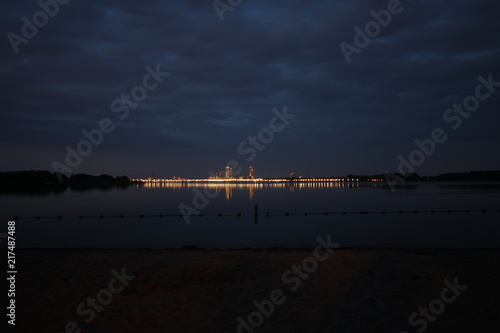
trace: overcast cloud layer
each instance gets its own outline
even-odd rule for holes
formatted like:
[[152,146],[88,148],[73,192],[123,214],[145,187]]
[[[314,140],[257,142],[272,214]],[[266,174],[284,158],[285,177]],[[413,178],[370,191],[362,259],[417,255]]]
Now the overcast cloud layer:
[[[442,118],[446,110],[475,92],[479,75],[500,81],[499,61],[500,49],[500,4],[496,1],[447,1],[401,0],[402,9],[370,44],[352,57],[352,62],[348,64],[339,46],[342,41],[353,45],[356,25],[364,30],[365,24],[373,19],[369,11],[387,9],[387,1],[277,1],[247,0],[224,14],[224,21],[220,21],[211,1],[70,1],[26,44],[19,44],[19,54],[15,53],[6,35],[11,32],[21,35],[23,15],[30,20],[40,8],[36,0],[3,2],[0,10],[2,39],[1,60],[0,120],[1,170],[50,169],[53,161],[64,163],[67,145],[74,147],[84,138],[81,131],[95,129],[102,118],[110,118],[117,127],[73,171],[98,174],[105,173],[134,177],[161,176],[204,177],[211,171],[220,171],[229,160],[236,160],[245,167],[255,165],[257,176],[284,176],[293,171],[296,175],[323,176],[396,171],[400,154],[406,157],[416,148],[414,140],[428,138],[435,127],[443,128],[449,138],[415,171],[421,174],[435,174],[443,172],[500,169],[500,109],[500,88],[454,131]],[[237,152],[239,144],[269,124],[275,108],[282,110],[284,106],[297,117],[249,163]],[[110,107],[115,100],[142,82],[147,66],[155,67],[171,74],[123,120]]]

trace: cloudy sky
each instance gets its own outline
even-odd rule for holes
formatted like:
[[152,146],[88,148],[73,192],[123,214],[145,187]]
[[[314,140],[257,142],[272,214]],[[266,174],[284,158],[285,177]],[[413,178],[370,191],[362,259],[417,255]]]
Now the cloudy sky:
[[[133,1],[68,1],[51,18],[36,13],[42,10],[36,0],[2,2],[0,14],[3,37],[0,52],[1,91],[0,170],[53,169],[54,161],[78,173],[125,175],[134,177],[154,175],[160,177],[205,177],[211,171],[221,171],[229,160],[235,160],[243,166],[254,165],[257,176],[270,177],[287,175],[291,172],[306,176],[323,176],[397,171],[400,155],[407,159],[417,147],[414,141],[430,138],[434,129],[441,127],[448,140],[436,144],[435,151],[414,167],[416,173],[425,174],[459,171],[500,169],[500,87],[479,88],[483,100],[474,106],[475,97],[468,99],[475,111],[464,116],[446,111],[470,96],[475,96],[480,76],[500,83],[500,3],[492,0],[448,1],[402,0],[385,27],[369,24],[371,37],[358,37],[358,47],[354,53],[356,26],[364,33],[367,23],[375,20],[370,11],[387,10],[388,1],[334,0],[295,0],[279,1],[245,0],[230,10],[218,14],[211,0]],[[66,149],[88,148],[82,130],[93,131],[107,117],[113,130],[94,137],[100,144],[90,146],[93,151],[69,168]],[[164,73],[157,83],[152,76],[147,78],[147,95],[142,101],[125,100],[133,92],[140,98],[148,68]],[[273,108],[282,113],[285,106],[290,118],[286,125],[273,120]],[[248,136],[260,137],[266,142],[256,142],[262,150],[252,153]],[[350,45],[350,64],[339,45]],[[39,26],[36,35],[28,26],[34,17]]]

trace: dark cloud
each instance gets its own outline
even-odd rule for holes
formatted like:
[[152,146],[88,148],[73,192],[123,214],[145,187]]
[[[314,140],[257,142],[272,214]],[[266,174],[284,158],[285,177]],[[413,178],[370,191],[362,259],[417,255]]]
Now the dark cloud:
[[[0,29],[4,34],[0,56],[0,81],[2,169],[50,168],[53,160],[64,162],[66,144],[74,147],[83,138],[81,130],[96,128],[101,118],[110,118],[116,127],[75,171],[95,173],[125,173],[131,176],[149,175],[153,168],[158,176],[204,176],[211,170],[220,170],[231,158],[248,165],[237,150],[239,144],[269,124],[273,108],[281,109],[286,105],[289,112],[298,116],[252,161],[260,176],[279,176],[294,171],[298,174],[327,175],[396,170],[398,154],[407,155],[415,148],[414,140],[429,137],[434,127],[446,128],[450,137],[416,172],[430,174],[448,171],[475,169],[500,169],[500,158],[496,151],[500,142],[499,119],[500,93],[494,94],[455,132],[442,119],[444,111],[474,92],[478,76],[491,74],[500,82],[498,37],[500,26],[497,16],[500,5],[493,1],[400,1],[403,8],[368,46],[352,56],[352,64],[347,63],[339,47],[340,42],[353,43],[355,25],[362,29],[373,18],[369,11],[387,9],[387,1],[244,1],[220,21],[211,1],[150,1],[146,3],[115,1],[72,1],[59,7],[59,13],[15,54],[7,37],[10,31],[21,35],[22,17],[31,18],[40,8],[36,1],[8,2],[2,5]],[[170,75],[122,121],[111,109],[112,102],[142,82],[147,66],[157,66]]]

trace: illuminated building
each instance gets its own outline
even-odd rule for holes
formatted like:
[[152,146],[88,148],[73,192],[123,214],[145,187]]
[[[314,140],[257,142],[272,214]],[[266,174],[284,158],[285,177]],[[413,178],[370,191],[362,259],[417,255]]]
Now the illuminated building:
[[226,165],[225,172],[225,178],[228,179],[232,179],[233,177],[233,171],[231,167],[227,166]]
[[249,177],[250,179],[254,179],[254,168],[253,166],[249,166]]

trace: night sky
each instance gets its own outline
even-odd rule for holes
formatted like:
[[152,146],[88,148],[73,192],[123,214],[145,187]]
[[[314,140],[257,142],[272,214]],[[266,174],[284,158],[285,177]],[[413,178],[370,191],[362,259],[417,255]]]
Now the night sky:
[[[351,173],[379,173],[398,170],[398,155],[407,158],[416,147],[415,140],[430,138],[435,128],[442,128],[447,137],[414,171],[420,174],[434,175],[444,172],[500,169],[500,87],[480,88],[482,96],[489,95],[468,118],[458,118],[458,113],[445,114],[448,108],[475,94],[479,76],[500,83],[500,4],[496,1],[446,1],[402,0],[386,26],[370,32],[373,36],[369,44],[353,53],[348,64],[340,46],[342,41],[353,46],[357,26],[364,32],[366,24],[375,20],[370,11],[388,10],[387,1],[332,0],[328,1],[279,1],[247,0],[224,13],[222,22],[211,0],[169,1],[70,1],[38,29],[38,34],[13,47],[11,32],[22,38],[23,16],[33,23],[33,15],[42,9],[36,1],[3,1],[0,12],[2,32],[0,110],[1,171],[36,169],[53,170],[53,161],[66,165],[67,145],[74,150],[85,137],[82,131],[99,128],[102,119],[109,119],[99,144],[72,169],[74,173],[108,174],[147,178],[153,172],[156,177],[207,177],[209,172],[222,170],[228,161],[235,160],[245,168],[253,164],[258,177],[285,177],[291,172],[304,176],[339,176]],[[146,90],[147,96],[132,108],[122,96],[142,85],[148,71],[159,69],[162,75],[145,81],[152,90],[136,89],[136,96]],[[262,150],[250,155],[248,136],[258,136],[259,132],[267,142]],[[269,130],[271,120],[286,107],[288,125],[273,121],[277,132]]]

